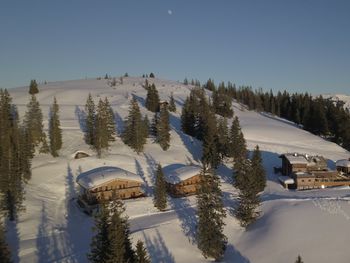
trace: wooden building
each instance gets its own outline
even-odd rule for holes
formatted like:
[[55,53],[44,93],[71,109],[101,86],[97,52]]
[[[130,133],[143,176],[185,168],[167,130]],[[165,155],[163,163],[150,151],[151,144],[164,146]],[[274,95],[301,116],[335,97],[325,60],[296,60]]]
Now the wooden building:
[[345,159],[339,160],[336,162],[336,167],[337,171],[345,175],[350,176],[350,157],[349,159]]
[[113,197],[114,193],[118,198],[124,199],[135,198],[145,196],[145,195],[141,188],[143,183],[142,179],[137,175],[135,174],[117,167],[101,167],[80,174],[77,178],[76,182],[80,187],[80,198],[85,201],[90,205],[109,200]]
[[165,179],[167,183],[167,190],[169,194],[175,197],[178,197],[196,194],[199,187],[200,179],[201,167],[193,165],[188,165],[190,166],[185,166],[165,172]]
[[281,171],[284,176],[280,176],[279,180],[284,187],[302,190],[307,189],[322,188],[336,186],[350,186],[350,179],[339,175],[337,171],[328,169],[326,158],[319,156],[311,156],[294,153],[292,154],[284,154],[279,157],[282,159],[282,166]]

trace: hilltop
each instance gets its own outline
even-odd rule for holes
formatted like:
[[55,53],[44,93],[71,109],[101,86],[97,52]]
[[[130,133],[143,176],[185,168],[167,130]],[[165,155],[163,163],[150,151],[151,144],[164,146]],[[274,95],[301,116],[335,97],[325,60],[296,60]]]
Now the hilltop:
[[[125,201],[131,225],[132,239],[136,243],[137,239],[143,239],[154,262],[208,262],[201,255],[194,242],[196,197],[178,198],[169,198],[169,210],[161,213],[154,208],[152,202],[152,189],[156,164],[161,163],[163,167],[172,164],[200,164],[201,152],[201,142],[183,133],[180,126],[181,107],[193,86],[167,80],[148,78],[149,83],[155,83],[161,100],[168,100],[172,92],[176,103],[177,112],[171,114],[171,147],[165,152],[149,138],[143,154],[137,154],[124,144],[119,137],[112,145],[108,154],[99,159],[83,140],[82,123],[86,98],[90,92],[96,103],[99,98],[108,97],[116,117],[117,131],[119,135],[123,129],[123,121],[128,113],[130,99],[134,96],[140,105],[142,115],[147,114],[150,120],[154,115],[145,108],[146,91],[143,87],[145,78],[125,77],[122,82],[112,88],[105,79],[92,79],[52,82],[40,85],[37,97],[41,105],[44,116],[44,125],[46,129],[49,109],[55,95],[60,107],[60,118],[63,131],[63,147],[58,158],[40,154],[33,159],[33,175],[26,188],[25,212],[20,215],[18,224],[9,225],[8,239],[12,249],[17,255],[16,262],[87,262],[85,255],[89,248],[91,237],[92,219],[80,211],[75,205],[76,189],[75,179],[80,172],[101,166],[119,166],[140,176],[145,181],[148,197],[136,200]],[[334,161],[350,157],[350,153],[339,146],[301,129],[293,123],[269,114],[249,111],[242,104],[234,103],[234,114],[239,117],[243,132],[250,150],[259,144],[268,178],[267,186],[262,196],[262,217],[246,231],[241,228],[231,212],[236,202],[237,192],[231,183],[231,163],[220,166],[217,172],[221,179],[224,201],[228,211],[225,233],[228,237],[228,248],[224,257],[224,262],[294,262],[297,255],[301,254],[305,262],[347,262],[347,242],[350,231],[347,225],[350,218],[350,209],[348,205],[350,188],[328,189],[299,192],[285,190],[277,181],[277,177],[273,172],[273,167],[280,165],[279,155],[286,152],[299,152],[314,155],[322,155],[327,158],[330,166],[334,168]],[[17,107],[22,118],[29,98],[27,86],[9,90]],[[71,155],[78,150],[87,151],[91,156],[87,158],[76,160]]]

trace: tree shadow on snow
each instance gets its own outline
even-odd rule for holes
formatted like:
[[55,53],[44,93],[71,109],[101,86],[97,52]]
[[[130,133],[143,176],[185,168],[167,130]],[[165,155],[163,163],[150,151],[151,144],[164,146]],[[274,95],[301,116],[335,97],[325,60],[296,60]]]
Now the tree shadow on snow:
[[225,254],[224,256],[224,260],[222,261],[227,262],[244,263],[249,263],[251,262],[238,251],[235,248],[232,244],[228,244],[226,248]]
[[191,153],[193,159],[197,162],[201,160],[202,152],[202,144],[200,141],[193,137],[184,133],[181,128],[181,122],[179,117],[172,115],[174,114],[169,114],[169,118],[172,129],[178,134],[189,153]]
[[196,241],[197,222],[196,211],[190,204],[186,197],[182,197],[184,198],[170,198],[169,206],[175,211],[180,221],[182,230],[185,235],[188,239],[188,241],[193,245]]
[[157,229],[156,230],[156,237],[152,239],[147,237],[144,233],[144,237],[145,241],[145,245],[150,256],[152,262],[163,263],[175,263],[174,257],[173,256],[165,244],[164,240]]
[[141,106],[145,107],[145,99],[144,98],[139,96],[135,94],[132,94],[133,98],[138,102],[142,105]]
[[79,124],[81,131],[85,133],[86,131],[86,115],[85,111],[80,109],[78,105],[76,105],[75,108],[75,114],[78,119],[79,123]]
[[6,235],[9,247],[10,247],[11,253],[12,258],[13,262],[20,262],[19,258],[19,254],[20,242],[19,233],[16,221],[11,221],[7,219],[6,220],[5,228],[6,230]]
[[124,121],[120,115],[116,110],[114,113],[116,128],[117,135],[121,136],[124,130]]
[[152,190],[146,178],[142,167],[137,159],[135,157],[135,160],[136,174],[141,177],[142,180],[144,181],[143,190],[147,196],[153,195],[152,194]]
[[144,154],[145,158],[148,165],[147,170],[148,173],[151,181],[154,187],[156,180],[156,175],[157,171],[158,163],[153,157],[152,155],[145,153]]

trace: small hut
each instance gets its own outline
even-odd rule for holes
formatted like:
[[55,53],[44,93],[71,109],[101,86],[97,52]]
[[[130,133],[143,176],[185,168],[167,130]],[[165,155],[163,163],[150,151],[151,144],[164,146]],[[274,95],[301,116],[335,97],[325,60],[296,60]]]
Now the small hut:
[[336,167],[337,171],[343,174],[350,176],[350,157],[349,159],[345,159],[339,160],[336,162]]

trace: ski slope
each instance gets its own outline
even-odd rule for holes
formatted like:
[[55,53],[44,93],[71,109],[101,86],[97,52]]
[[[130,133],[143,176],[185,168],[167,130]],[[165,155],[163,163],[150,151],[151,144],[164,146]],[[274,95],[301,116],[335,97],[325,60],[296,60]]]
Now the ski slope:
[[[144,152],[138,155],[122,142],[119,136],[111,147],[109,154],[99,160],[83,141],[83,128],[84,106],[89,92],[96,101],[107,96],[115,113],[118,134],[123,130],[123,120],[128,114],[129,102],[133,95],[138,100],[142,114],[147,114],[150,120],[154,115],[144,107],[147,92],[142,86],[145,79],[129,77],[111,88],[105,80],[90,79],[54,82],[39,86],[40,93],[36,95],[41,105],[45,120],[44,125],[46,129],[49,109],[55,95],[60,107],[60,118],[63,131],[63,147],[58,158],[40,154],[33,159],[33,175],[26,187],[25,211],[21,213],[17,223],[9,223],[7,236],[16,262],[87,262],[86,254],[89,250],[92,233],[93,220],[78,209],[74,201],[77,195],[75,179],[82,172],[101,166],[118,166],[138,175],[143,179],[148,197],[125,201],[130,222],[132,238],[135,245],[138,239],[144,240],[153,262],[211,262],[202,256],[195,243],[196,207],[195,197],[173,199],[169,197],[169,205],[167,211],[159,212],[153,207],[152,200],[155,169],[159,162],[163,167],[176,164],[200,164],[201,152],[201,142],[183,133],[180,128],[181,107],[192,86],[186,86],[178,82],[158,79],[148,79],[150,83],[155,82],[161,99],[168,100],[172,91],[178,111],[171,114],[171,148],[165,152],[149,138]],[[279,154],[287,152],[297,152],[322,155],[329,159],[329,164],[334,167],[334,160],[349,158],[350,153],[337,145],[300,129],[294,124],[267,114],[248,111],[241,105],[234,103],[234,112],[239,117],[243,132],[250,150],[259,145],[263,155],[263,160],[268,176],[267,187],[262,195],[261,218],[246,230],[242,229],[233,215],[233,208],[236,203],[237,191],[231,184],[231,164],[222,165],[217,171],[221,180],[227,214],[225,232],[228,238],[228,245],[223,262],[293,262],[299,253],[305,262],[349,262],[348,245],[350,234],[350,188],[314,190],[301,192],[284,190],[277,181],[277,176],[273,174],[273,166],[280,166]],[[22,118],[29,98],[28,86],[9,90],[17,107]],[[79,149],[88,152],[92,156],[76,160],[71,155]]]

